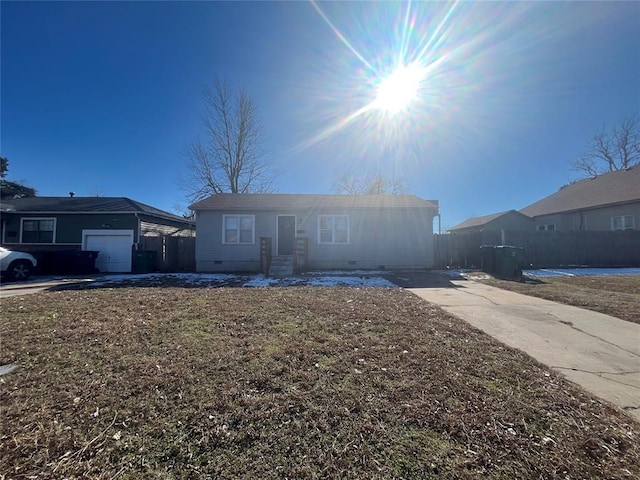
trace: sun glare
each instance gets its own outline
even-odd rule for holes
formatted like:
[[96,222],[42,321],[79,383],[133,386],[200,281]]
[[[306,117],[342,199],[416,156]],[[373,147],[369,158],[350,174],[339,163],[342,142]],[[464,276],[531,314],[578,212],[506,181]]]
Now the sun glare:
[[[338,97],[347,101],[335,103],[336,107],[328,107],[331,113],[322,127],[291,150],[298,152],[320,143],[350,128],[362,128],[366,133],[363,138],[377,137],[386,144],[397,143],[408,135],[417,118],[422,118],[439,107],[437,93],[442,90],[441,80],[448,63],[455,56],[465,52],[466,45],[448,45],[451,28],[451,17],[458,7],[460,0],[444,3],[433,3],[433,7],[425,7],[426,3],[415,6],[413,0],[405,2],[380,2],[380,8],[371,15],[370,22],[365,22],[360,37],[346,35],[324,11],[318,0],[310,0],[310,4],[343,45],[361,63],[360,68],[349,72],[341,72],[336,78],[342,90],[338,90]],[[347,14],[335,15],[342,21],[348,18]],[[387,25],[389,18],[394,18],[392,25]],[[332,8],[330,1],[322,6]],[[367,149],[374,142],[365,142]],[[427,104],[427,98],[437,100]],[[337,108],[338,115],[331,110]]]
[[404,110],[417,98],[420,84],[423,78],[423,70],[416,65],[403,66],[397,68],[389,75],[381,80],[377,88],[374,106],[379,109],[389,113],[394,114]]

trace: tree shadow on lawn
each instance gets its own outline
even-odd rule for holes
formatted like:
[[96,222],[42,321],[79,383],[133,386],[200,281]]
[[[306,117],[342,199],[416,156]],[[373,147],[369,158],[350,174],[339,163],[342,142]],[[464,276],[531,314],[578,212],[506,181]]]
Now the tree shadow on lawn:
[[328,271],[321,274],[306,274],[283,277],[268,277],[259,274],[237,273],[213,274],[165,274],[115,275],[74,283],[53,285],[45,290],[50,291],[125,288],[139,287],[178,288],[233,288],[309,286],[334,286],[404,288],[457,288],[461,286],[453,284],[452,280],[467,280],[461,276],[453,276],[441,272],[424,270],[408,270],[406,271],[390,271],[386,272],[374,271],[370,273],[359,271],[350,272],[346,271],[334,272]]
[[352,274],[342,272],[305,275],[296,275],[284,277],[269,277],[259,274],[240,273],[218,274],[163,274],[121,275],[107,276],[91,280],[73,283],[52,285],[46,291],[105,289],[140,287],[147,288],[153,287],[164,288],[192,288],[196,289],[211,288],[236,288],[317,286],[333,287],[371,287],[398,288],[397,284],[379,274],[379,272],[365,273],[359,271]]
[[[197,289],[201,288],[244,287],[270,286],[270,278],[265,278],[261,281],[255,281],[255,276],[235,274],[205,275],[200,276],[196,274],[186,276],[182,275],[161,274],[155,275],[142,274],[144,275],[128,275],[114,278],[106,277],[102,279],[52,286],[45,291],[84,290],[130,288],[138,287],[143,288],[189,288]],[[296,285],[292,281],[290,285]]]
[[383,275],[383,277],[402,288],[460,288],[460,286],[452,283],[452,280],[459,280],[466,281],[467,279],[461,275],[453,275],[437,271],[425,270],[407,270],[403,271],[391,272]]

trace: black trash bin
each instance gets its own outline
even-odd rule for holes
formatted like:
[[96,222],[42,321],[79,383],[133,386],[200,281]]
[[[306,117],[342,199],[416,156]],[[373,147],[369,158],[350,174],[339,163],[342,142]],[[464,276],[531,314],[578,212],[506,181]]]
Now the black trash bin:
[[57,274],[75,274],[75,262],[76,250],[65,250],[59,251],[52,252],[51,259],[51,267],[52,273]]
[[37,272],[42,275],[49,275],[55,273],[53,267],[53,251],[41,250],[43,251],[38,251],[32,252],[38,263],[37,268]]
[[488,273],[496,273],[496,247],[493,245],[484,245],[480,247],[481,251],[481,261],[482,263],[481,268],[483,272]]
[[61,251],[52,252],[51,257],[51,267],[52,273],[59,274],[67,274],[80,275],[97,273],[95,266],[95,262],[99,253],[98,251],[65,250]]
[[91,274],[99,272],[94,265],[99,254],[99,251],[78,251],[75,260],[75,266],[76,274]]

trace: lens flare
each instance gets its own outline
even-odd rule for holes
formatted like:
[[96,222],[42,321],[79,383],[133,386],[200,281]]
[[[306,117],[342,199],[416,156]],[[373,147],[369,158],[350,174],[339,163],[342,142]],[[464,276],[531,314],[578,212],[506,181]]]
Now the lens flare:
[[431,163],[444,156],[436,154],[451,151],[452,146],[473,156],[477,153],[466,151],[472,138],[487,146],[494,145],[496,138],[490,136],[496,122],[510,122],[511,115],[521,122],[523,109],[536,108],[536,98],[531,92],[540,92],[541,86],[563,92],[551,83],[557,68],[565,68],[565,63],[549,64],[546,58],[548,50],[560,40],[602,20],[595,12],[570,25],[560,20],[570,14],[571,7],[559,2],[543,7],[533,2],[417,2],[378,2],[371,4],[356,2],[319,2],[311,0],[310,4],[321,28],[328,28],[333,35],[323,38],[324,44],[310,43],[314,47],[301,47],[306,61],[294,67],[304,76],[287,93],[295,92],[296,108],[303,123],[293,134],[296,138],[285,156],[296,156],[304,151],[316,148],[356,166],[405,169],[410,167],[421,168],[427,157]]
[[351,110],[335,116],[321,128],[291,149],[291,153],[301,152],[327,140],[355,129],[364,129],[371,135],[381,136],[380,141],[395,141],[408,130],[407,126],[416,122],[410,117],[420,111],[424,112],[434,107],[426,103],[422,95],[426,90],[427,98],[439,89],[434,87],[434,78],[443,73],[442,65],[455,53],[453,48],[445,49],[452,15],[458,5],[458,0],[439,8],[431,29],[416,32],[417,13],[412,2],[406,2],[402,13],[390,22],[381,20],[387,15],[380,16],[379,31],[359,37],[348,38],[315,0],[309,2],[319,16],[361,66],[353,70],[356,76],[342,77],[340,84],[353,90],[345,94],[345,102],[335,101],[338,107],[352,106]]
[[397,68],[389,75],[381,80],[377,88],[376,95],[373,106],[387,112],[392,115],[394,115],[405,110],[410,106],[411,102],[417,98],[420,84],[424,76],[424,69],[420,68],[416,64],[405,66],[402,65]]

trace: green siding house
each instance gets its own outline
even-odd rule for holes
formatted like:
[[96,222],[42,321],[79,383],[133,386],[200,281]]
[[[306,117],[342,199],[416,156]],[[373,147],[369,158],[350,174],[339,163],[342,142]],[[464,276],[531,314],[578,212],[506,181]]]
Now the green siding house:
[[2,245],[10,249],[31,252],[46,252],[84,250],[99,251],[95,266],[102,272],[132,272],[133,255],[147,237],[165,236],[194,237],[196,224],[192,221],[124,197],[71,197],[37,197],[2,200],[0,207],[0,240]]

